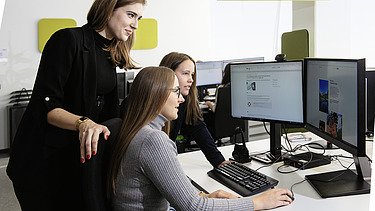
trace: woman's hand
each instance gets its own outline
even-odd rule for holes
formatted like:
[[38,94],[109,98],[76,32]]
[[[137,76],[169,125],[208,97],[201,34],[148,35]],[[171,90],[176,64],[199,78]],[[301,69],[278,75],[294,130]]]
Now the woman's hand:
[[[56,108],[47,113],[47,122],[50,124],[63,129],[78,131],[79,135],[80,147],[80,162],[83,163],[85,162],[85,158],[90,159],[92,155],[96,155],[97,151],[99,136],[102,132],[106,141],[110,134],[109,129],[105,126],[98,124],[87,118],[83,121],[77,123],[78,119],[82,118],[81,116],[73,114],[61,108]],[[71,141],[70,139],[66,141]]]
[[230,193],[220,189],[220,190],[215,191],[209,194],[205,194],[205,197],[212,198],[223,198],[228,199],[237,198],[241,197],[239,195]]
[[80,124],[78,128],[79,132],[80,150],[80,162],[83,163],[85,162],[85,158],[89,160],[93,154],[94,156],[97,152],[97,149],[99,137],[99,136],[102,132],[105,140],[107,140],[110,134],[110,132],[106,126],[98,124],[89,119],[89,120],[86,121]]
[[218,167],[221,167],[227,164],[233,163],[235,161],[226,160],[224,161],[220,164],[219,165]]
[[261,210],[274,208],[291,204],[293,200],[293,195],[291,191],[287,189],[283,189],[275,188],[276,189],[271,189],[261,194],[254,197],[253,196],[254,210]]
[[214,112],[215,112],[215,103],[214,103],[210,101],[205,101],[205,103],[209,108],[211,110]]

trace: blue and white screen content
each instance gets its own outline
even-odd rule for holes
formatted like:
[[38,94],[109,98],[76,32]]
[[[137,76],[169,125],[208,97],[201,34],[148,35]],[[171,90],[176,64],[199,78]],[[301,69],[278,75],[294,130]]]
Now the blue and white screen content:
[[354,146],[357,146],[357,76],[357,62],[329,61],[320,61],[308,60],[306,67],[307,72],[306,77],[307,88],[306,86],[306,123],[307,123],[327,133],[334,138],[338,140],[344,140]]
[[196,65],[196,81],[197,79],[196,85],[199,86],[204,86],[209,85],[220,84],[222,79],[222,62],[220,61],[211,61],[209,62],[197,62]]
[[231,97],[232,117],[269,121],[278,121],[298,123],[303,123],[303,94],[302,61],[294,61],[296,62],[274,63],[254,63],[231,65]]

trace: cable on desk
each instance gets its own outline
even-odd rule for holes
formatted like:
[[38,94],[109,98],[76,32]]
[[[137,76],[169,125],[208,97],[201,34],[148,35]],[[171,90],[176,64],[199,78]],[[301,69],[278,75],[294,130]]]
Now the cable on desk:
[[305,145],[311,146],[312,145],[316,145],[320,147],[323,151],[324,152],[320,154],[325,154],[325,150],[326,151],[324,146],[318,143],[308,143]]
[[[319,153],[319,154],[323,154],[325,153],[325,149],[324,146],[318,143],[309,143],[302,145],[299,144],[297,145],[293,148],[291,144],[291,142],[288,137],[288,133],[286,129],[284,124],[282,124],[282,128],[284,132],[285,136],[284,142],[285,140],[285,145],[289,146],[290,149],[286,149],[286,148],[282,146],[287,152],[294,152],[306,145],[310,146],[311,145],[316,145],[320,147],[323,151],[323,153]],[[307,140],[306,137],[305,140]]]
[[[279,161],[283,156],[284,155],[288,153],[282,153],[282,155],[281,155],[271,163],[267,164],[261,166],[254,170],[257,171],[261,169],[261,168],[268,167]],[[266,151],[268,152],[262,153],[256,154],[256,155],[268,153],[270,151]]]
[[306,179],[302,179],[304,180],[294,183],[290,188],[291,193],[292,191],[292,196],[294,199],[294,191],[293,190],[294,186],[302,183],[306,181]]
[[283,130],[284,130],[285,138],[284,140],[286,145],[288,145],[291,151],[293,149],[289,139],[288,137],[288,133],[286,129],[284,124],[281,125]]
[[344,166],[340,160],[339,161],[339,157],[351,159],[353,159],[353,157],[344,156],[340,154],[341,155],[334,155],[330,156],[332,162],[333,161],[335,160],[338,161],[343,168],[348,169],[355,163],[353,161],[348,167]]

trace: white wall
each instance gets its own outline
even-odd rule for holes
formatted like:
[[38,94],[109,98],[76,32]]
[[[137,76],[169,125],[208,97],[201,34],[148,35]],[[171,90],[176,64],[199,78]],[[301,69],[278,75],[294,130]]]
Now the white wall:
[[280,52],[280,38],[282,33],[291,30],[291,2],[284,2],[234,1],[234,2],[210,0],[159,0],[157,1],[149,1],[145,11],[145,17],[154,17],[158,20],[159,39],[158,48],[151,50],[143,50],[133,51],[132,54],[136,60],[145,66],[150,65],[158,65],[163,56],[172,51],[184,52],[190,55],[197,60],[207,60],[230,59],[249,57],[264,57],[268,60],[273,60],[276,52]]
[[317,57],[366,58],[366,67],[375,67],[375,43],[374,39],[375,35],[375,23],[374,25],[375,15],[374,11],[375,5],[375,0],[332,0],[328,1],[316,1],[315,16],[316,20],[315,21],[315,52]]
[[[138,50],[132,52],[133,58],[143,66],[158,65],[163,56],[172,51],[184,52],[190,54],[193,58],[202,60],[228,59],[263,56],[268,60],[273,60],[276,53],[280,51],[280,38],[282,33],[291,30],[291,2],[272,2],[246,1],[222,2],[214,0],[149,0],[145,9],[144,16],[155,18],[158,22],[159,40],[157,48],[150,50]],[[42,18],[74,18],[79,26],[86,23],[86,15],[93,0],[35,0],[31,1],[19,0],[6,0],[4,16],[0,32],[0,50],[5,49],[7,60],[0,63],[0,149],[9,148],[7,107],[9,103],[9,95],[12,91],[24,88],[31,89],[34,82],[40,58],[37,40],[37,21]]]

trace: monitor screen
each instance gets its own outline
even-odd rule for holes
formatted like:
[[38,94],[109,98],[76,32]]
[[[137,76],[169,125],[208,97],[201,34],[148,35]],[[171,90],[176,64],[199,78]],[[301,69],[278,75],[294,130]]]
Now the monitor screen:
[[222,61],[209,61],[207,62],[197,62],[196,65],[196,86],[200,86],[217,85],[221,83],[222,77]]
[[297,61],[279,62],[246,63],[230,64],[231,80],[231,96],[232,116],[236,118],[243,118],[252,120],[285,123],[304,123],[303,104],[303,62],[300,60]]
[[365,155],[365,97],[365,59],[357,60],[306,58],[305,63],[306,91],[306,128],[339,147],[355,155],[360,156]]

